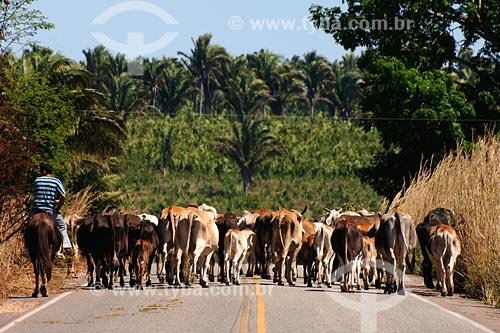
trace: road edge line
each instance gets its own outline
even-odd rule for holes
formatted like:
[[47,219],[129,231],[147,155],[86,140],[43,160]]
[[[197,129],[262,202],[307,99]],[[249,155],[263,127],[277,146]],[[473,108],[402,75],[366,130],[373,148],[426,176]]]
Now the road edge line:
[[409,294],[417,299],[422,301],[428,304],[430,304],[438,308],[447,313],[467,322],[476,328],[484,332],[492,333],[496,333],[494,331],[481,324],[480,324],[465,316],[450,310],[442,306],[424,298],[424,297],[417,295],[412,292],[408,292],[408,294]]
[[8,330],[31,316],[44,309],[65,297],[72,293],[73,292],[66,292],[62,294],[47,302],[33,310],[27,313],[20,317],[15,319],[6,325],[0,328],[0,333],[2,333]]

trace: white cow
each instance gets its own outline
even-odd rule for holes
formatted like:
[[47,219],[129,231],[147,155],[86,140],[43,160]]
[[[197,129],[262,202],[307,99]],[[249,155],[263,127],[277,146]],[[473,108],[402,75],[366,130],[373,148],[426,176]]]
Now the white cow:
[[243,230],[229,229],[227,232],[224,239],[224,261],[226,276],[226,284],[229,285],[231,280],[230,281],[231,263],[232,263],[233,284],[240,285],[240,273],[244,258],[247,252],[252,250],[256,243],[256,234],[250,229],[247,228]]

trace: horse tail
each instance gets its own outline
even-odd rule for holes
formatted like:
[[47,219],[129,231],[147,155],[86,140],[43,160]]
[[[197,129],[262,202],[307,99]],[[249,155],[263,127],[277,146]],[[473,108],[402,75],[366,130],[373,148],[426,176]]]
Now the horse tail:
[[36,260],[40,272],[45,272],[47,278],[47,282],[50,281],[53,266],[52,257],[52,253],[50,236],[52,233],[50,226],[47,222],[50,221],[44,221],[38,224],[37,251],[37,256]]

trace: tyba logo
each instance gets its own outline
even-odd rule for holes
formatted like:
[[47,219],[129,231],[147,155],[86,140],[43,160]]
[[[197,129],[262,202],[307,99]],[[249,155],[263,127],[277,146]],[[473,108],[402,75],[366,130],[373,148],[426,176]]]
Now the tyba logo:
[[[127,42],[123,44],[112,39],[103,32],[93,32],[92,35],[101,43],[110,49],[117,52],[125,54],[130,59],[142,55],[150,54],[160,50],[173,41],[178,35],[178,33],[172,32],[167,32],[157,40],[146,44],[144,41],[144,32],[127,32]],[[151,3],[143,1],[127,1],[109,8],[94,19],[91,23],[97,25],[103,25],[112,18],[123,13],[130,12],[144,12],[152,14],[159,18],[168,25],[174,25],[178,23],[171,15],[162,8]]]

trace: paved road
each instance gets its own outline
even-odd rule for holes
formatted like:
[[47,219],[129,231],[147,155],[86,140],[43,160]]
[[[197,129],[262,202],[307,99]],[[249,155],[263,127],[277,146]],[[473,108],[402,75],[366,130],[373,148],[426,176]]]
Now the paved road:
[[338,284],[331,289],[308,288],[299,282],[297,286],[276,286],[270,281],[253,278],[243,278],[242,285],[228,287],[214,282],[208,290],[196,286],[189,288],[176,288],[157,284],[142,291],[126,288],[99,291],[82,288],[64,294],[52,295],[35,310],[0,329],[0,333],[5,332],[130,332],[293,332],[305,331],[362,332],[493,332],[487,328],[464,317],[432,303],[426,298],[409,292],[406,296],[386,295],[375,289],[349,294],[341,293]]

